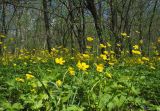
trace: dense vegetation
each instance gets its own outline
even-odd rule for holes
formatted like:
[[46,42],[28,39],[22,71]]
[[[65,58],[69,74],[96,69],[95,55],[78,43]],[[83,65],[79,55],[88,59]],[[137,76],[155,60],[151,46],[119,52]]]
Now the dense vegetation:
[[[159,85],[160,73],[160,58],[155,56],[150,58],[141,56],[139,51],[137,51],[133,57],[127,57],[119,59],[115,59],[115,53],[112,51],[107,51],[103,54],[98,55],[90,52],[91,48],[87,49],[88,53],[82,54],[77,51],[74,55],[71,55],[69,49],[61,47],[56,48],[52,48],[50,55],[47,50],[35,50],[30,51],[24,50],[20,50],[18,54],[5,53],[1,59],[0,72],[1,76],[0,80],[1,88],[0,100],[1,104],[0,103],[1,110],[36,110],[64,110],[68,111],[91,110],[127,110],[159,110],[160,96]],[[99,48],[106,47],[100,44]],[[138,50],[138,46],[133,47]],[[90,36],[88,40],[92,40]]]
[[160,36],[159,38],[160,15],[159,0],[33,0],[1,0],[0,3],[0,111],[159,111],[160,109],[160,50]]

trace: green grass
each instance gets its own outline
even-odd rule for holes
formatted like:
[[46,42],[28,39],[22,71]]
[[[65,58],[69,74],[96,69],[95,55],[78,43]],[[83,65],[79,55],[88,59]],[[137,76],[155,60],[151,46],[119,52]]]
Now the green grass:
[[[49,111],[53,110],[66,111],[82,111],[80,110],[89,111],[96,111],[100,110],[107,111],[112,110],[116,111],[141,110],[160,110],[160,93],[159,89],[160,85],[160,62],[153,63],[155,64],[155,70],[149,67],[150,62],[143,64],[128,64],[124,62],[120,62],[113,66],[105,66],[103,73],[98,73],[94,64],[90,61],[87,62],[90,66],[87,71],[83,71],[79,70],[76,66],[76,62],[68,59],[64,65],[57,65],[52,57],[45,57],[40,60],[36,62],[31,61],[34,57],[27,59],[18,59],[14,58],[12,61],[7,64],[1,64],[0,67],[0,110],[15,111],[19,110],[30,111],[35,111],[44,110]],[[70,77],[68,70],[68,66],[72,66],[75,70],[75,75]],[[26,75],[29,73],[35,77],[26,80]],[[58,86],[56,83],[57,79],[62,81],[62,85]],[[16,81],[16,78],[21,78],[25,81],[23,82]],[[111,78],[105,75],[109,72],[112,76]],[[14,67],[13,64],[17,64]],[[46,59],[46,61],[42,61]]]

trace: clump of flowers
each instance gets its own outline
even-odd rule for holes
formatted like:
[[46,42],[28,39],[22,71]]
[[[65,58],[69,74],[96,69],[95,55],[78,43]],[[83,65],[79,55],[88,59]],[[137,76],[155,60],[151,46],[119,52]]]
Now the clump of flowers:
[[65,62],[65,61],[61,56],[60,58],[56,58],[55,61],[57,64],[63,65]]
[[104,68],[104,65],[102,64],[96,64],[96,68],[97,72],[103,72]]
[[87,41],[92,42],[94,40],[93,37],[87,37]]
[[103,60],[107,60],[107,56],[105,54],[101,54],[100,56]]
[[85,71],[89,68],[89,64],[88,66],[85,62],[81,62],[79,61],[76,66],[80,69],[79,70]]
[[24,82],[24,79],[17,77],[15,80],[19,82]]
[[88,59],[90,58],[89,54],[82,54],[83,58]]
[[139,46],[138,45],[134,45],[133,47],[135,50],[139,49]]
[[138,64],[144,64],[144,60],[143,62],[142,59],[138,58],[137,61]]
[[75,75],[75,71],[73,67],[69,67],[68,70],[70,75],[73,76]]
[[103,44],[98,45],[101,47],[99,48],[105,48],[107,47]]
[[141,52],[137,49],[139,49],[139,46],[137,45],[135,45],[133,46],[134,50],[132,50],[132,53],[137,55],[141,55]]
[[124,32],[123,33],[122,31],[121,36],[125,36],[124,37],[128,35]]
[[142,57],[142,60],[145,61],[149,61],[149,58],[147,57]]
[[34,77],[34,76],[30,74],[26,74],[26,78],[29,79],[35,78]]
[[137,50],[132,50],[133,55],[134,54],[141,55],[141,52]]

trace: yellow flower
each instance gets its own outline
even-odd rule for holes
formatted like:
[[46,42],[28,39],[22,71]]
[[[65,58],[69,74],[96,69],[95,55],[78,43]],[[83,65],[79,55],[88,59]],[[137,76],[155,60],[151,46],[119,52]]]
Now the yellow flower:
[[142,57],[142,60],[147,61],[149,61],[149,58],[147,57]]
[[106,77],[108,78],[112,78],[112,74],[108,72],[106,72]]
[[92,40],[93,42],[93,37],[87,37],[87,41],[91,42]]
[[134,45],[133,47],[135,50],[140,48],[139,47],[138,45]]
[[103,44],[100,44],[100,48],[105,48],[107,47]]
[[75,75],[75,72],[73,67],[69,67],[68,70],[70,75],[73,76]]
[[136,50],[132,50],[133,55],[134,54],[141,55],[141,52]]
[[86,46],[87,49],[91,49],[93,47],[89,46]]
[[24,79],[20,78],[16,78],[16,81],[20,82],[24,82]]
[[56,83],[57,86],[60,87],[62,86],[62,81],[61,80],[57,80]]
[[143,44],[143,40],[140,40],[139,43],[142,44]]
[[26,78],[29,79],[35,78],[34,77],[34,76],[30,74],[26,74]]
[[107,56],[105,54],[101,54],[100,56],[103,60],[107,60]]
[[141,33],[139,31],[135,31],[137,33]]
[[157,69],[155,67],[151,65],[150,68],[154,70]]
[[58,58],[56,58],[55,61],[57,64],[63,65],[65,63],[65,59],[64,61],[62,57]]
[[122,44],[117,44],[118,47],[122,46],[120,45]]
[[112,54],[116,53],[114,51],[110,51],[111,55]]
[[103,53],[107,55],[109,54],[108,51],[104,51]]
[[138,65],[139,64],[144,64],[144,63],[139,57],[137,60]]
[[90,56],[87,54],[82,54],[82,55],[85,59],[89,59]]
[[99,72],[103,72],[104,68],[104,65],[103,64],[99,64],[97,65],[96,63],[96,70]]
[[120,34],[123,36],[127,36],[128,35],[124,32]]
[[6,38],[6,36],[5,35],[1,35],[0,34],[1,38]]
[[3,46],[3,49],[6,50],[7,48],[7,46]]
[[115,64],[112,62],[107,63],[112,66]]
[[89,68],[89,64],[88,66],[85,62],[80,62],[80,60],[77,64],[77,66],[80,70],[85,71]]

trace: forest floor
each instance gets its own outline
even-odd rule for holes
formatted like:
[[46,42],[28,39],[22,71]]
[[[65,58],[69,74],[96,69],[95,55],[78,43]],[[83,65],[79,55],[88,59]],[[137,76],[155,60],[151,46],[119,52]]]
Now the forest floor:
[[13,55],[9,53],[5,54],[1,57],[0,70],[0,111],[15,111],[19,110],[30,111],[36,111],[40,110],[49,111],[53,110],[66,111],[100,111],[104,110],[105,111],[109,110],[124,111],[133,110],[131,111],[148,110],[160,110],[160,58],[155,56],[156,57],[143,57],[138,54],[131,57],[127,57],[121,58],[117,60],[114,56],[114,52],[109,51],[104,54],[97,55],[89,53],[83,54],[78,53],[78,52],[73,55],[71,55],[68,49],[64,48],[53,48],[50,55],[46,50],[34,50],[30,51],[24,50],[20,50],[18,54]]

